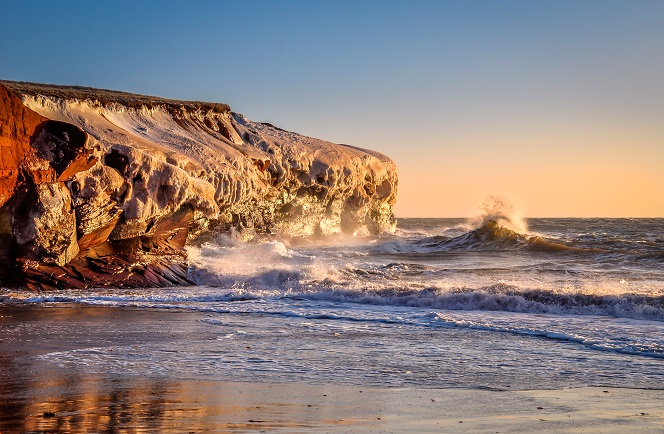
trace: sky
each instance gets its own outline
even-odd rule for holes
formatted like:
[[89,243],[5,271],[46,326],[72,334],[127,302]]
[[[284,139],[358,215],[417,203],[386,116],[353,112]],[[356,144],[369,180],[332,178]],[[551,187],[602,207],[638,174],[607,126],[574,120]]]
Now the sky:
[[510,199],[522,215],[533,217],[664,217],[664,0],[453,1],[324,1],[88,1],[0,1],[0,79],[98,87],[178,99],[223,102],[250,118],[314,137],[377,150],[394,159],[400,176],[396,217],[464,217],[476,214],[479,204],[490,194]]

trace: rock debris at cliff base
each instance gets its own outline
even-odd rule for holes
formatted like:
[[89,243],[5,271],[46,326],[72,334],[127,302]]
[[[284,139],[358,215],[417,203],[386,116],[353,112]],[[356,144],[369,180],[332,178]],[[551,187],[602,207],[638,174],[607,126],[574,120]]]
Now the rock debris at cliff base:
[[336,233],[377,233],[395,229],[393,210],[397,192],[397,174],[395,164],[383,154],[351,146],[336,144],[282,130],[270,124],[251,121],[222,104],[177,101],[98,89],[2,81],[0,85],[0,267],[1,286],[26,286],[36,289],[105,287],[150,287],[188,284],[185,244],[201,235],[234,229],[247,233],[272,233],[287,236],[329,235]]

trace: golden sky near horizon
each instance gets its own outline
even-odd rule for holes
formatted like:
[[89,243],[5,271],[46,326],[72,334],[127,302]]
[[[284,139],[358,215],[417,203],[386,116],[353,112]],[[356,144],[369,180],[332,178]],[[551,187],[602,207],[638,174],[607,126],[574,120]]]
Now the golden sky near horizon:
[[469,132],[455,136],[441,134],[440,143],[426,146],[426,155],[416,159],[406,154],[415,152],[416,145],[402,155],[398,150],[389,155],[397,162],[400,177],[399,194],[396,213],[399,217],[471,216],[478,212],[479,205],[488,195],[499,195],[510,199],[523,216],[534,217],[664,217],[664,135],[652,130],[639,131],[626,128],[588,126],[587,128],[570,131],[560,128],[542,129],[538,131],[513,131],[500,135]]

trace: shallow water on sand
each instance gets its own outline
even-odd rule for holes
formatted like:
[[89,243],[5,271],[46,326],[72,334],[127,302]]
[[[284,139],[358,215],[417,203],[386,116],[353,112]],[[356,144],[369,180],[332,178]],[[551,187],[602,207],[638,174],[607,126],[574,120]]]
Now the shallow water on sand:
[[[497,369],[488,365],[483,355],[509,348],[509,344],[490,343],[486,346],[476,338],[453,340],[454,332],[440,336],[464,348],[465,360],[447,358],[452,352],[440,353],[434,349],[442,345],[432,337],[411,345],[404,339],[414,336],[407,330],[397,341],[399,348],[380,344],[382,332],[359,332],[357,336],[346,336],[319,329],[317,320],[308,324],[296,319],[292,333],[283,334],[283,341],[270,332],[236,339],[209,325],[221,326],[206,314],[177,309],[173,310],[75,306],[61,307],[24,305],[0,308],[0,429],[4,432],[252,432],[263,430],[286,432],[386,432],[449,432],[463,429],[474,432],[578,431],[602,427],[602,431],[657,430],[664,419],[659,390],[600,388],[526,392],[422,387],[383,387],[351,386],[347,384],[394,378],[398,370],[387,370],[389,357],[396,356],[395,366],[403,363],[404,357],[413,360],[412,378],[422,378],[417,368],[436,369],[440,378],[452,374],[452,364],[478,365],[466,373],[467,380],[486,371]],[[271,375],[270,366],[276,358],[283,362],[275,368],[293,371],[295,362],[305,369],[315,364],[321,369],[294,377]],[[270,325],[267,317],[257,319],[256,326],[277,330],[286,326],[282,320]],[[425,364],[417,353],[428,353],[433,358]],[[544,366],[543,361],[532,359],[527,364]],[[269,380],[295,378],[278,384]],[[346,341],[347,345],[330,343],[335,339]],[[363,369],[353,369],[361,357]],[[330,370],[339,371],[340,379],[331,375]],[[350,357],[346,363],[340,362],[340,355]],[[82,354],[80,361],[69,356]],[[241,322],[226,326],[240,328]],[[471,345],[476,345],[473,361]],[[286,358],[278,349],[289,352]]]

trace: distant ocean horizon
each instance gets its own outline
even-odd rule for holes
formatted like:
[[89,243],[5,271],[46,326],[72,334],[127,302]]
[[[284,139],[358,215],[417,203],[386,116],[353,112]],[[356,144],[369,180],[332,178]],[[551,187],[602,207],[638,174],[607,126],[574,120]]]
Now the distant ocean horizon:
[[[613,216],[560,216],[556,217],[548,216],[540,216],[534,217],[522,216],[520,218],[526,221],[532,220],[543,219],[551,220],[558,219],[577,219],[582,220],[587,219],[612,220],[627,219],[625,220],[656,219],[664,219],[664,216],[621,216],[617,217]],[[396,219],[432,219],[463,220],[470,221],[478,217],[476,216],[461,217],[457,216],[452,217],[446,216],[429,217],[417,216],[402,216],[396,215]]]

